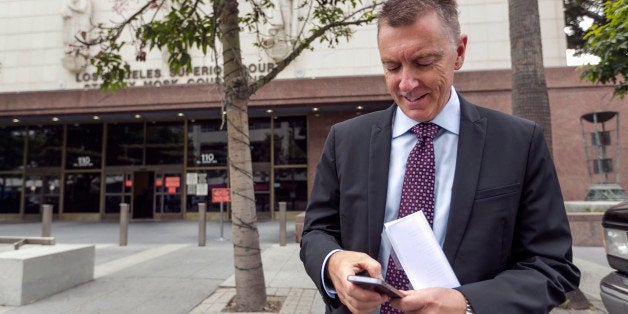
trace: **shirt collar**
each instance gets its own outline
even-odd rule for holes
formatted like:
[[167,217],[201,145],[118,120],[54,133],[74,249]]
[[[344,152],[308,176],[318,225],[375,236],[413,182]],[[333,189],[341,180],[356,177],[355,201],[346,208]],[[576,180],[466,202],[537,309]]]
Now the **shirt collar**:
[[[451,94],[449,99],[442,110],[431,122],[438,125],[438,126],[447,131],[457,135],[459,134],[460,120],[460,100],[456,92],[455,88],[451,85]],[[404,134],[418,122],[410,118],[398,107],[397,107],[393,122],[392,137],[395,138]]]

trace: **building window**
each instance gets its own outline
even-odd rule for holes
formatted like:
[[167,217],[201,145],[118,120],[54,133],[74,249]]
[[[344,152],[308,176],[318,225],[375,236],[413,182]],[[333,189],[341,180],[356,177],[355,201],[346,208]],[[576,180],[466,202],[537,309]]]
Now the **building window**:
[[271,169],[271,151],[272,139],[271,118],[267,117],[265,118],[255,118],[249,120],[249,129],[254,189],[256,210],[261,218],[270,218],[271,206],[271,197],[269,187],[271,183],[270,177]]
[[181,182],[182,182],[180,173],[157,173],[155,179],[155,213],[159,214],[166,213],[181,213]]
[[41,126],[39,127],[30,127],[28,131],[28,140],[27,167],[31,168],[54,167],[60,167],[61,165],[63,145],[63,126]]
[[20,212],[20,199],[22,192],[23,180],[21,175],[0,174],[0,213],[14,213],[16,214]]
[[6,128],[0,128],[0,171],[14,170],[18,170],[23,167],[24,147],[26,131],[24,128],[14,128],[8,127]]
[[102,144],[103,126],[100,124],[87,124],[85,125],[68,125],[67,130],[66,161],[66,169],[98,169],[101,167],[102,153]]
[[274,165],[303,164],[307,164],[307,135],[306,120],[302,117],[280,117],[274,120],[274,126],[273,130],[274,134]]
[[130,172],[124,174],[112,174],[106,176],[105,191],[105,213],[120,213],[120,203],[131,204],[131,195],[133,183]]
[[225,129],[221,130],[220,126],[222,122],[219,120],[202,120],[188,123],[188,154],[187,167],[206,167],[227,166],[227,132]]
[[107,150],[106,165],[111,166],[136,165],[143,165],[144,123],[118,123],[116,124],[108,124],[107,129]]
[[307,168],[290,168],[284,169],[275,169],[275,180],[274,189],[276,202],[286,202],[288,211],[304,211],[307,203]]
[[184,133],[184,129],[183,122],[160,122],[162,123],[147,124],[146,155],[146,165],[183,164]]
[[[289,201],[289,210],[303,210],[307,195],[307,138],[306,117],[300,117],[273,117],[253,118],[249,119],[249,135],[251,154],[256,210],[260,218],[269,218],[278,201]],[[227,171],[221,167],[227,167],[227,132],[220,129],[221,120],[202,120],[188,123],[188,158],[187,163],[188,171],[186,175],[196,180],[218,180],[214,187],[227,186]],[[211,204],[211,198],[203,193],[211,194],[212,183],[208,182],[207,190],[204,183],[196,184],[187,182],[187,210],[191,212],[198,212],[198,204],[204,202],[208,204],[208,211],[219,211],[219,204]],[[289,183],[276,181],[284,179],[289,171],[291,177],[298,181]],[[205,169],[209,167],[218,167],[221,169]],[[280,176],[273,181],[273,174]]]
[[252,160],[253,163],[270,163],[271,139],[271,124],[269,118],[253,118],[249,120],[249,131]]
[[212,203],[212,189],[217,188],[227,188],[228,182],[227,171],[223,169],[218,170],[197,170],[188,172],[186,175],[187,205],[187,210],[191,212],[198,212],[198,203],[206,203],[208,212],[212,211],[217,212],[220,210],[220,203]]
[[29,175],[26,180],[24,193],[25,197],[25,214],[39,214],[41,211],[41,204],[47,204],[52,205],[53,213],[58,213],[59,207],[59,195],[60,177],[57,175],[50,176],[46,175]]
[[253,177],[253,181],[255,197],[256,209],[257,213],[264,212],[270,212],[271,208],[270,193],[270,174],[268,170],[254,170]]
[[71,173],[65,175],[65,183],[64,202],[63,213],[99,213],[100,173]]

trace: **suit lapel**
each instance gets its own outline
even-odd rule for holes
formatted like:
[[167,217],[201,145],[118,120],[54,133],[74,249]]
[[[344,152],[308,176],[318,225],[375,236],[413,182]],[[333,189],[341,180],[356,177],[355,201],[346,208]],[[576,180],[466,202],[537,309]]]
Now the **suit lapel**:
[[466,229],[472,206],[474,199],[479,176],[486,134],[486,118],[481,117],[475,105],[472,104],[460,97],[461,103],[461,116],[459,137],[455,175],[452,190],[452,197],[447,229],[444,243],[443,250],[449,261],[453,263],[461,241]]
[[369,155],[368,184],[367,192],[368,202],[369,223],[368,230],[368,243],[369,253],[372,257],[377,258],[379,253],[381,238],[381,232],[384,220],[385,212],[387,188],[392,134],[392,120],[397,106],[393,106],[382,112],[381,122],[372,126],[371,131]]

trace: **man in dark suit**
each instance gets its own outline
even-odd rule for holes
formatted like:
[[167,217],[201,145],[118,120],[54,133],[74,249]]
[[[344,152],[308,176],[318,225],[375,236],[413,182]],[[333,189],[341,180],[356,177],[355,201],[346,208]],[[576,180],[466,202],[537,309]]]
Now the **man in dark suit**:
[[[453,73],[462,67],[468,37],[460,33],[455,0],[391,0],[386,3],[379,15],[378,43],[387,86],[395,103],[386,110],[364,115],[332,126],[324,147],[306,212],[301,254],[306,270],[319,289],[327,305],[327,312],[372,312],[388,301],[396,308],[405,312],[424,313],[544,313],[565,300],[565,293],[578,286],[580,271],[572,264],[571,236],[556,172],[541,131],[535,123],[474,105],[459,96],[453,86]],[[346,276],[366,271],[372,277],[385,277],[391,251],[390,244],[382,240],[383,223],[397,218],[406,159],[418,139],[407,130],[417,123],[438,124],[438,132],[433,141],[435,168],[433,231],[461,285],[452,289],[440,287],[403,291],[404,297],[393,299],[350,283]]]

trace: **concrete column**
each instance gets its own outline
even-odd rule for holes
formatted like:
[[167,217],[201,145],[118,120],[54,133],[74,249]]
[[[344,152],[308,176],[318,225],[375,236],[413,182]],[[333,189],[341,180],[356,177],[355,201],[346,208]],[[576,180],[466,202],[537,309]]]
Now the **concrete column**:
[[287,212],[287,206],[286,202],[279,202],[279,221],[280,219],[279,228],[279,238],[280,246],[286,246],[286,234]]
[[205,246],[206,244],[206,203],[199,203],[199,210],[198,208],[199,216],[199,223],[198,240],[199,246]]
[[120,219],[119,242],[119,246],[126,246],[127,244],[128,233],[129,211],[129,204],[125,203],[120,203]]
[[52,205],[48,204],[43,204],[41,205],[42,209],[42,229],[41,236],[44,237],[50,237],[51,235],[52,212]]

